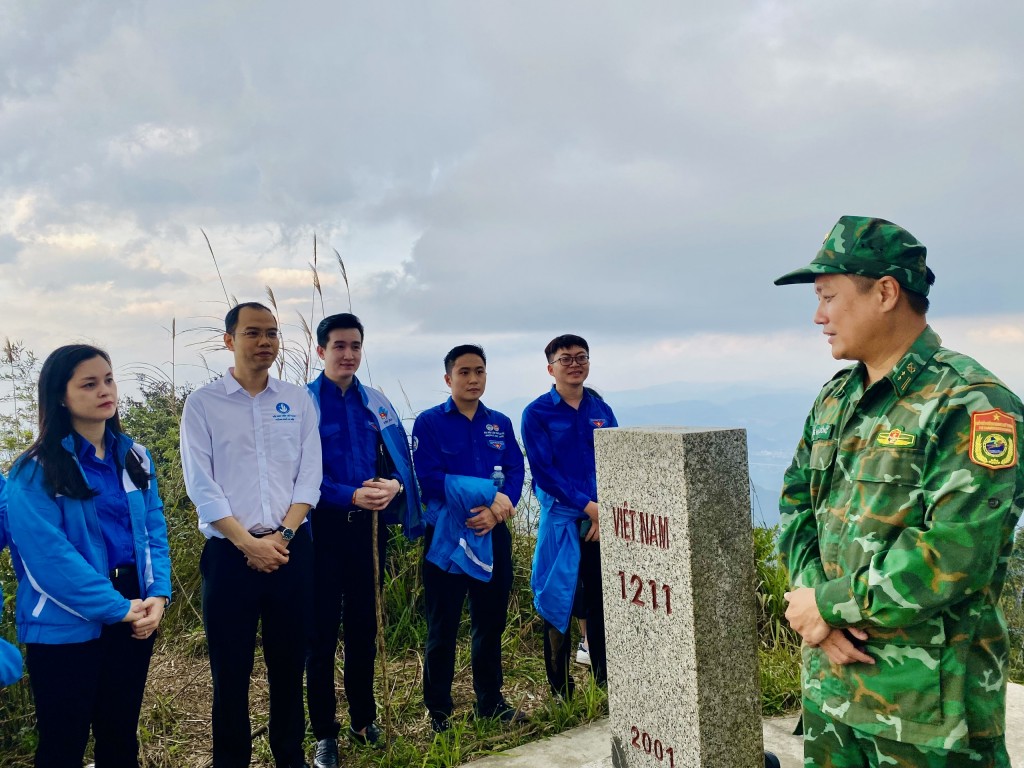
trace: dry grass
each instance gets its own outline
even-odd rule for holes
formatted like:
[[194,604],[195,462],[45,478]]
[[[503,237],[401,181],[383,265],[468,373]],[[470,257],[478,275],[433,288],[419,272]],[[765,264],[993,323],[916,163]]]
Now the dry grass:
[[[142,739],[142,765],[158,768],[205,768],[209,765],[210,721],[212,689],[207,658],[187,655],[164,642],[153,657],[140,724]],[[467,716],[467,727],[457,729],[458,752],[466,758],[510,747],[553,732],[547,717],[549,702],[538,636],[529,625],[512,628],[505,637],[506,673],[505,697],[533,718],[525,724],[509,729],[490,722],[477,725],[470,722],[474,697],[467,637],[460,640],[453,693],[456,719]],[[392,752],[360,750],[342,743],[342,764],[397,766],[446,764],[436,759],[435,738],[422,704],[422,660],[418,649],[402,649],[389,654],[390,707],[394,724]],[[258,651],[250,695],[255,765],[273,765],[266,737],[268,694],[263,663]],[[336,681],[340,721],[345,722],[347,709],[342,683],[343,662],[339,659]],[[32,765],[28,754],[9,764],[12,768]],[[582,715],[569,717],[570,726],[590,719]],[[307,735],[307,754],[312,754],[313,738]],[[378,703],[382,705],[386,697],[377,689]],[[576,667],[578,677],[585,669]]]

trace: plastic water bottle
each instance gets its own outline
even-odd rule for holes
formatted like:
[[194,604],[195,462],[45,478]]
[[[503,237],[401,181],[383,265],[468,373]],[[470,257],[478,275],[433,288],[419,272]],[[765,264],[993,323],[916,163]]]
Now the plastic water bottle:
[[496,465],[490,477],[496,488],[501,489],[505,483],[505,476],[501,465]]

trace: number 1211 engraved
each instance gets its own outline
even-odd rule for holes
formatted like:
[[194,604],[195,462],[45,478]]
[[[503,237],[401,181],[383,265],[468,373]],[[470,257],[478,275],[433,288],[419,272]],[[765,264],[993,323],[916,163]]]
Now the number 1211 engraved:
[[621,598],[641,607],[647,607],[646,598],[649,592],[651,610],[658,611],[661,607],[658,597],[663,596],[663,602],[665,613],[669,615],[672,613],[671,598],[671,590],[669,584],[660,584],[652,579],[646,582],[639,576],[635,574],[629,575],[629,589],[632,593],[631,599],[627,595],[627,574],[623,571],[619,571],[621,586]]

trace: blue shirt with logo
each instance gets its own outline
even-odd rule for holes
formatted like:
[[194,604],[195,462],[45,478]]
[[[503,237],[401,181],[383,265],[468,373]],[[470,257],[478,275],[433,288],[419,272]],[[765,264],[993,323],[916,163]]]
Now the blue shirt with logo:
[[424,502],[446,501],[445,486],[446,474],[489,479],[496,466],[501,466],[506,481],[500,490],[507,495],[513,505],[517,505],[521,497],[525,472],[523,455],[515,436],[511,420],[506,416],[479,403],[472,421],[460,413],[450,396],[446,402],[424,411],[417,416],[413,429],[415,469]]
[[579,521],[586,516],[584,509],[589,502],[597,500],[594,430],[618,426],[610,406],[586,388],[578,408],[567,405],[553,385],[551,390],[529,404],[523,414],[523,437],[537,498],[541,507],[531,577],[535,608],[542,617],[563,633],[567,631],[577,582],[580,558]]
[[550,390],[530,403],[524,411],[522,422],[523,439],[532,474],[534,487],[542,490],[559,503],[579,511],[581,518],[587,503],[597,500],[596,471],[593,434],[596,429],[619,426],[611,408],[606,402],[585,389],[578,409],[566,404],[553,385]]
[[130,519],[127,495],[121,480],[122,469],[116,461],[116,442],[112,432],[108,429],[105,436],[105,454],[103,459],[98,459],[94,446],[74,432],[76,450],[88,486],[99,494],[93,499],[107,553],[108,561],[111,568],[135,564],[135,549]]
[[364,405],[356,377],[345,393],[325,376],[320,391],[320,421],[319,426],[323,455],[323,479],[321,487],[321,499],[331,505],[347,509],[352,508],[352,496],[365,480],[373,479],[377,468],[376,461],[379,438],[377,421]]

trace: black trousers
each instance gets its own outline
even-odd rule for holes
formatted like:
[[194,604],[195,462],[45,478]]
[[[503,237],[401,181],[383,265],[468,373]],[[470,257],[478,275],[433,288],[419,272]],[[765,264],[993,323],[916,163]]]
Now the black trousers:
[[201,559],[203,617],[208,646],[213,684],[213,768],[247,768],[252,754],[249,691],[257,637],[257,627],[261,624],[262,645],[270,691],[269,744],[278,768],[300,768],[305,763],[302,745],[305,729],[302,688],[302,676],[312,604],[312,547],[307,526],[302,525],[289,545],[289,562],[273,573],[262,573],[249,568],[241,551],[226,539],[212,538],[207,541]]
[[[600,543],[580,541],[581,552],[579,570],[579,579],[582,583],[583,614],[587,621],[587,637],[591,662],[591,672],[599,684],[606,683],[606,647],[601,576]],[[544,621],[544,648],[546,669],[549,684],[553,693],[567,697],[572,695],[575,684],[569,672],[571,661],[576,648],[572,640],[572,619],[564,634],[548,622]]]
[[[490,582],[483,582],[463,574],[448,573],[425,559],[423,563],[423,578],[428,632],[424,664],[424,703],[432,716],[451,716],[453,709],[451,690],[453,682],[457,639],[464,604],[468,593],[472,642],[471,657],[474,689],[479,713],[485,716],[492,714],[502,701],[502,678],[501,641],[506,624],[508,604],[512,581],[511,535],[506,525],[502,523],[492,528],[493,570]],[[435,529],[427,526],[424,553],[428,553]]]
[[[137,732],[143,694],[156,633],[145,640],[132,639],[130,624],[104,625],[99,639],[81,643],[55,644],[28,643],[26,647],[26,659],[36,712],[36,724],[39,740],[35,756],[36,768],[81,768],[91,726],[95,742],[95,762],[102,768],[138,768]],[[129,599],[139,598],[138,577],[133,572],[115,581],[115,587]]]
[[[306,666],[308,704],[311,723],[315,739],[337,738],[340,730],[336,709],[335,675],[339,628],[344,632],[344,685],[352,728],[358,732],[376,720],[376,704],[373,690],[377,627],[374,591],[372,536],[372,513],[364,510],[349,512],[330,506],[319,506],[312,513],[314,560],[314,584],[315,606],[312,635]],[[377,540],[381,589],[384,583],[387,526],[379,521]]]

